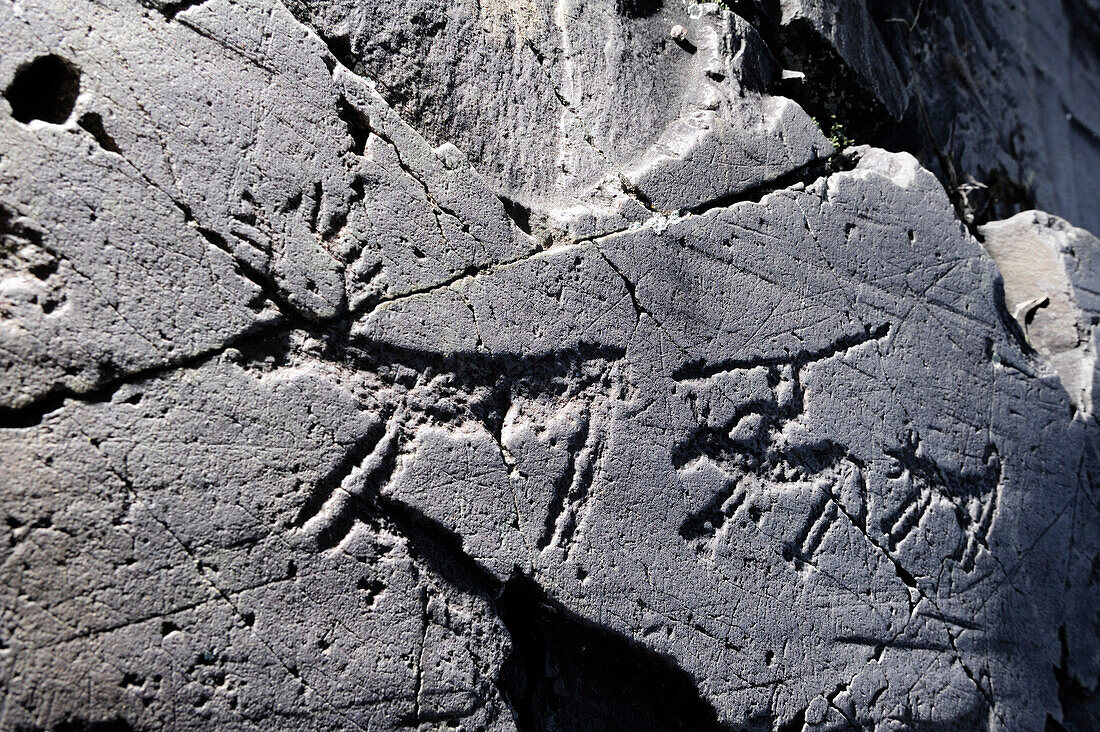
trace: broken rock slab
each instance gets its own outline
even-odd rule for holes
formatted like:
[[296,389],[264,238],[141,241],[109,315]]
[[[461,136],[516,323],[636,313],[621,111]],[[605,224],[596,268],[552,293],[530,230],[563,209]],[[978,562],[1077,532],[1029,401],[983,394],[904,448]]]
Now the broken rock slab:
[[1094,387],[1097,366],[1096,349],[1097,326],[1100,322],[1100,280],[1100,242],[1087,231],[1073,227],[1062,219],[1032,210],[1018,214],[1010,219],[991,223],[980,229],[984,247],[994,259],[1003,278],[1005,305],[1022,330],[1026,340],[1056,371],[1075,408],[1086,418],[1092,413]]
[[836,135],[913,153],[941,179],[963,217],[978,225],[1033,208],[1042,208],[1094,231],[1100,228],[1100,220],[1090,194],[1100,182],[1100,95],[1097,71],[1100,66],[1100,6],[1093,0],[1069,0],[1056,6],[1042,0],[977,0],[965,3],[918,0],[779,0],[735,0],[729,4],[754,25],[780,66],[805,74],[804,83],[776,81],[774,88],[796,99]]

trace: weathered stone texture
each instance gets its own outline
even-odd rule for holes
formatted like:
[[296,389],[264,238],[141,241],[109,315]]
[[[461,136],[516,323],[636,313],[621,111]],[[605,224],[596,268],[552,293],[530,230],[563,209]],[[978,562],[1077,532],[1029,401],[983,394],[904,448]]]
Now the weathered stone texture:
[[[1095,404],[1100,288],[1100,241],[1039,210],[986,223],[913,155],[864,145],[838,150],[799,103],[779,93],[799,83],[780,44],[811,33],[858,77],[882,128],[897,131],[934,80],[899,62],[879,6],[809,2],[685,5],[642,0],[369,3],[314,0],[0,2],[0,324],[0,729],[941,730],[1092,729],[1100,664],[1100,457]],[[1070,190],[1097,175],[1084,158],[1045,146],[1025,147],[1039,200],[1090,221]],[[958,165],[995,160],[992,125],[970,135]],[[1003,78],[1020,115],[1049,115],[1054,104]],[[1087,12],[1083,1],[1049,13],[1051,28]],[[1050,81],[1062,91],[1097,82],[1084,71]],[[990,34],[1010,39],[1021,16],[1008,11]]]

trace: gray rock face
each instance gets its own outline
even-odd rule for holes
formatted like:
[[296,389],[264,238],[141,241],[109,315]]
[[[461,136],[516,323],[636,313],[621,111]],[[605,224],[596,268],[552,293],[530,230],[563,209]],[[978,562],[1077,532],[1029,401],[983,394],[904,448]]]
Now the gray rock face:
[[[716,5],[515,0],[408,5],[250,0],[147,2],[0,3],[6,51],[0,58],[0,476],[0,680],[0,729],[440,729],[495,730],[1088,729],[1098,721],[1100,460],[1095,404],[1100,246],[1091,234],[1037,211],[968,231],[940,182],[911,155],[862,146],[838,153],[798,103],[772,94],[782,70],[750,21]],[[821,31],[873,89],[901,82],[882,62],[872,10],[782,2],[781,23]],[[882,93],[887,112],[905,116],[907,93]]]
[[[832,152],[832,148],[802,109],[787,99],[762,95],[758,91],[776,71],[754,27],[714,4],[692,8],[650,0],[611,0],[551,3],[546,0],[495,0],[486,3],[425,1],[408,4],[297,1],[288,3],[300,19],[314,24],[346,66],[376,79],[385,97],[433,143],[454,142],[475,161],[492,187],[516,203],[545,215],[576,215],[625,190],[651,209],[677,210],[746,191]],[[670,33],[673,24],[682,24],[687,36],[678,43]]]
[[1097,325],[1100,321],[1100,300],[1090,281],[1100,265],[1100,243],[1088,232],[1073,227],[1063,220],[1037,212],[1024,212],[1007,220],[989,224],[981,229],[985,247],[995,261],[1004,279],[1005,304],[1022,330],[1027,341],[1057,372],[1073,406],[1087,416],[1092,413],[1096,360]]
[[944,0],[738,0],[730,4],[753,19],[782,63],[807,74],[806,84],[784,87],[823,122],[858,140],[911,151],[942,178],[963,218],[981,224],[1037,205],[1093,230],[1100,229],[1100,217],[1092,203],[1092,192],[1100,181],[1100,90],[1096,87],[1100,62],[1100,5],[1094,0],[1067,0],[1057,5],[1039,0],[978,0],[970,3]]

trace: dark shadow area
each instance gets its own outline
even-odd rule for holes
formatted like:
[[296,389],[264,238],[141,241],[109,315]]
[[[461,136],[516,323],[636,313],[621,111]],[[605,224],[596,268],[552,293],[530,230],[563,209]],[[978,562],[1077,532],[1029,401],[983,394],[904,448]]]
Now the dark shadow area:
[[56,55],[51,54],[39,57],[18,69],[13,80],[3,94],[11,106],[13,118],[25,124],[37,119],[54,124],[62,124],[68,119],[74,107],[80,88],[80,71],[66,60]]
[[121,154],[121,151],[113,137],[105,129],[101,115],[94,112],[89,112],[82,115],[78,120],[77,124],[83,129],[89,133],[100,147],[106,151]]
[[337,103],[337,114],[347,127],[349,135],[353,141],[352,152],[360,156],[364,155],[366,143],[371,131],[370,123],[367,115],[341,95]]
[[1100,718],[1100,690],[1089,690],[1069,671],[1069,648],[1064,625],[1059,630],[1059,640],[1061,647],[1061,657],[1059,666],[1055,667],[1054,672],[1058,687],[1058,696],[1063,715],[1062,723],[1048,715],[1045,728],[1047,732],[1096,732],[1100,727],[1097,723]]
[[519,202],[504,196],[499,196],[506,212],[520,230],[531,236],[533,229],[531,223],[531,210]]
[[532,579],[518,575],[509,580],[497,603],[500,615],[512,635],[513,652],[498,683],[513,709],[521,732],[564,732],[576,730],[642,732],[733,730],[719,722],[716,710],[700,694],[693,678],[671,660],[620,634],[592,625],[550,600]]
[[[375,491],[353,496],[352,505],[357,518],[372,526],[386,528],[407,538],[411,556],[458,590],[487,598],[510,633],[513,649],[496,680],[522,732],[625,731],[733,732],[734,728],[722,725],[713,706],[702,697],[693,678],[672,660],[623,635],[583,619],[548,597],[532,578],[516,573],[504,584],[464,551],[461,536],[414,508]],[[414,725],[424,720],[411,719],[405,721]],[[770,722],[759,729],[771,729]]]
[[619,14],[630,19],[646,18],[655,14],[661,10],[663,6],[663,0],[616,0],[616,9]]
[[[955,123],[973,96],[981,96],[966,68],[966,60],[952,51],[951,38],[938,45],[939,34],[953,24],[973,23],[966,5],[938,0],[877,0],[866,4],[869,16],[884,44],[884,48],[908,86],[905,112],[898,118],[886,108],[868,81],[852,69],[809,19],[796,19],[785,26],[779,21],[783,14],[778,0],[728,0],[728,6],[759,32],[773,67],[801,72],[805,78],[772,78],[764,91],[784,95],[796,101],[838,145],[867,144],[888,150],[909,152],[937,176],[963,221],[974,234],[977,226],[1036,207],[1035,193],[1020,175],[999,165],[981,170],[964,170],[963,150],[955,141]],[[1084,0],[1066,0],[1081,19],[1089,38],[1098,13],[1078,11]],[[1002,139],[1000,144],[1018,160],[1020,151],[1013,139]],[[939,49],[929,56],[926,46]],[[967,185],[972,179],[980,185]]]

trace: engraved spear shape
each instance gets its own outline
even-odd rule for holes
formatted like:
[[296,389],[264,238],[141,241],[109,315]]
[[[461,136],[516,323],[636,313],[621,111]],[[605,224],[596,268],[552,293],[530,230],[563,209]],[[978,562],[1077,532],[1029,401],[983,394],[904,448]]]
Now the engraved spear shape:
[[[510,403],[518,395],[535,398],[561,388],[561,381],[570,377],[599,384],[604,389],[613,389],[617,382],[607,377],[610,362],[622,359],[623,350],[585,346],[530,359],[512,354],[487,355],[462,353],[450,357],[398,348],[380,348],[363,368],[398,365],[418,372],[425,384],[431,377],[446,376],[450,382],[446,389],[462,398],[482,391],[482,400],[494,406],[486,410],[470,410],[463,417],[480,422],[497,443],[506,467],[510,467],[509,454],[502,444],[501,425]],[[398,457],[408,450],[417,426],[433,422],[426,409],[433,399],[412,399],[407,393],[384,405],[379,428],[364,436],[327,478],[319,482],[296,520],[302,537],[322,550],[335,547],[347,537],[358,519],[378,527],[387,523],[396,506],[382,492],[398,471]],[[585,499],[606,439],[610,415],[606,406],[587,404],[575,433],[568,442],[577,444],[570,457],[569,476],[559,481],[559,492],[552,500],[546,520],[547,530],[539,549],[558,544],[567,548],[579,522],[579,510]],[[596,379],[590,374],[578,377],[578,367],[598,361],[605,365]]]

